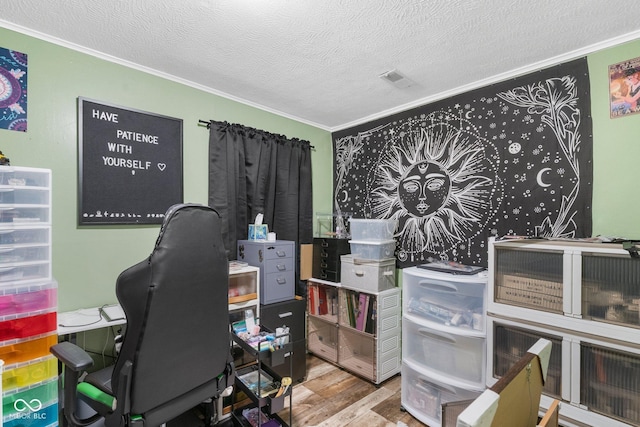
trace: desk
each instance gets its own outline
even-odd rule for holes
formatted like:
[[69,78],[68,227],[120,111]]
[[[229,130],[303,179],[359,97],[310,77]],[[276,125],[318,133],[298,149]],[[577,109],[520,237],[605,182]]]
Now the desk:
[[126,324],[125,318],[109,321],[101,314],[100,307],[79,309],[74,311],[58,313],[58,326],[57,331],[59,336],[69,335],[92,330],[114,326]]

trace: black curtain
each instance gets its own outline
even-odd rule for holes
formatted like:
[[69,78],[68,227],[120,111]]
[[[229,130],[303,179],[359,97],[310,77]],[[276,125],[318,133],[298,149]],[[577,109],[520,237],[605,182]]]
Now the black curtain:
[[[238,240],[247,239],[249,225],[259,212],[264,214],[263,222],[277,235],[277,239],[295,241],[297,258],[299,260],[299,244],[312,243],[312,202],[311,147],[309,142],[274,134],[240,125],[211,121],[208,125],[210,132],[209,157],[209,205],[218,211],[223,221],[223,237],[230,260],[236,259],[236,245]],[[299,261],[296,267],[299,271]]]

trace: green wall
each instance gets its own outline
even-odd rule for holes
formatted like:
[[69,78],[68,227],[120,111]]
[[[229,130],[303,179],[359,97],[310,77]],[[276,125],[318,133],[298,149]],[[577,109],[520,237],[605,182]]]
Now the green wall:
[[104,102],[183,119],[184,201],[206,204],[208,200],[208,129],[198,125],[198,119],[228,121],[310,141],[315,148],[312,157],[314,192],[314,211],[330,211],[332,180],[331,136],[328,131],[236,102],[181,84],[110,62],[0,27],[0,46],[28,54],[28,132],[0,130],[0,150],[10,158],[12,165],[53,169],[53,212],[52,216],[53,274],[58,282],[59,310],[65,311],[115,302],[114,284],[118,274],[124,269],[148,256],[155,242],[160,226],[77,226],[77,97],[81,96]]
[[609,111],[609,93],[608,66],[629,59],[640,57],[640,39],[611,48],[602,50],[588,56],[591,88],[594,143],[593,158],[594,181],[593,186],[593,235],[611,236],[640,239],[640,146],[640,114],[611,119]]
[[[0,130],[0,149],[10,158],[13,165],[49,168],[53,170],[53,273],[59,284],[59,309],[63,311],[115,302],[114,283],[121,270],[148,256],[157,235],[158,226],[130,226],[78,227],[77,222],[77,97],[81,96],[108,103],[184,119],[184,198],[186,202],[207,203],[208,183],[208,131],[197,124],[199,119],[212,119],[237,123],[311,141],[315,148],[312,158],[314,212],[332,212],[332,157],[331,136],[328,131],[283,117],[193,88],[0,27],[0,46],[28,54],[29,66],[28,133]],[[640,160],[640,115],[609,119],[607,65],[640,56],[640,41],[633,41],[588,55],[591,82],[594,140],[593,235],[640,238],[640,199],[637,194],[640,177],[634,172]]]

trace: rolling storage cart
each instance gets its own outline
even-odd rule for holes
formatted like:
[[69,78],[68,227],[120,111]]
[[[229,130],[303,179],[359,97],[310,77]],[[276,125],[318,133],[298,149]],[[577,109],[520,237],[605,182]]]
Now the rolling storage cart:
[[471,275],[459,275],[429,270],[417,267],[403,269],[402,380],[401,405],[412,415],[429,426],[455,426],[455,420],[444,419],[443,412],[448,403],[474,399],[486,388],[485,373],[486,342],[485,323],[486,292],[487,274],[482,272]]
[[[232,393],[232,413],[235,421],[242,426],[250,426],[244,414],[249,410],[255,418],[255,425],[259,426],[272,419],[277,421],[283,427],[292,426],[292,384],[288,384],[285,391],[281,394],[279,392],[283,378],[264,363],[268,357],[273,367],[287,363],[289,367],[289,378],[291,378],[292,366],[292,358],[286,358],[286,354],[292,352],[292,347],[289,334],[280,335],[275,339],[286,339],[287,343],[272,352],[268,349],[260,351],[248,343],[236,334],[232,333],[233,342],[241,347],[245,352],[254,358],[255,363],[237,369],[235,381],[236,388],[243,392],[252,402],[248,406],[237,408],[235,404],[236,393]],[[285,399],[289,399],[289,417],[288,424],[276,414],[284,408]],[[271,332],[262,327],[262,332]]]
[[574,240],[561,241],[523,239],[519,240],[490,241],[489,256],[489,277],[487,382],[493,384],[538,337],[547,338],[553,343],[547,381],[543,390],[541,406],[546,409],[554,398],[561,399],[560,414],[564,425],[596,425],[600,427],[640,425],[640,270],[640,258],[634,257],[619,244],[605,244]]

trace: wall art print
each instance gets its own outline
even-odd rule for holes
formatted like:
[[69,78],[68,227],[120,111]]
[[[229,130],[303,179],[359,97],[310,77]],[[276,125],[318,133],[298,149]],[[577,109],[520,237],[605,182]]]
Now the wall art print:
[[386,218],[398,220],[396,257],[401,268],[424,263],[428,258],[455,261],[470,265],[487,266],[487,239],[492,236],[518,235],[563,238],[591,236],[592,129],[590,111],[589,79],[586,58],[571,62],[465,93],[333,134],[334,152],[334,212],[361,218]]
[[640,112],[640,57],[614,64],[609,66],[609,78],[610,108],[611,118],[615,118]]
[[0,129],[4,129],[27,132],[27,55],[17,51],[0,47]]

